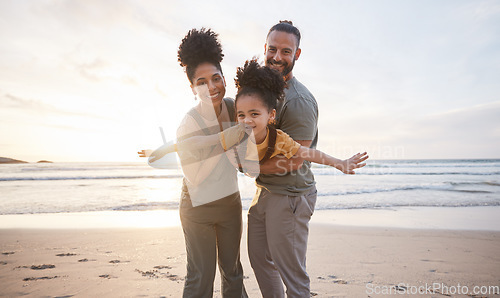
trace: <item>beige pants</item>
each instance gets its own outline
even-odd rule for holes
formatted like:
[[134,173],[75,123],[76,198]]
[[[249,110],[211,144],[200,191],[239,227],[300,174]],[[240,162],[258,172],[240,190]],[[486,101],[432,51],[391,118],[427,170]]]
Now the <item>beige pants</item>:
[[200,206],[192,207],[189,198],[182,198],[180,209],[180,216],[185,238],[187,257],[187,272],[183,294],[184,298],[213,297],[213,285],[218,262],[221,275],[221,292],[223,297],[234,298],[247,297],[243,284],[243,272],[240,260],[240,244],[242,229],[242,212],[241,201],[239,192],[225,198]]
[[250,261],[262,294],[264,298],[272,297],[277,298],[284,297],[283,283],[285,284],[287,297],[310,297],[310,281],[306,269],[306,257],[309,221],[314,211],[317,193],[315,186],[302,196],[290,196],[271,193],[265,189],[259,187],[248,213],[248,249]]

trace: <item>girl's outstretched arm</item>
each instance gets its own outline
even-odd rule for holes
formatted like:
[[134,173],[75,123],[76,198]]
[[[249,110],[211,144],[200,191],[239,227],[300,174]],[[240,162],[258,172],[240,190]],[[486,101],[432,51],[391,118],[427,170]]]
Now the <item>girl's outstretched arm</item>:
[[350,158],[345,160],[341,160],[316,149],[301,146],[295,155],[300,157],[311,162],[332,166],[346,174],[355,174],[354,170],[358,168],[364,167],[367,163],[362,163],[369,157],[366,152],[362,153],[358,153],[354,155]]

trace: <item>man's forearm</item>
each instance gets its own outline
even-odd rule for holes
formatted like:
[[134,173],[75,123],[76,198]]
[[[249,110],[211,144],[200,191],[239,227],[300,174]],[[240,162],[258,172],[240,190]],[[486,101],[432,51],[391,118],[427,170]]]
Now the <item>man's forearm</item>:
[[278,155],[268,160],[260,165],[260,174],[284,174],[293,171],[295,171],[302,167],[304,159],[297,156],[293,156],[292,158],[288,159],[282,155]]
[[[289,159],[281,155],[278,155],[268,160],[260,165],[260,173],[265,174],[284,174],[290,172],[295,171],[301,168],[303,164],[304,159],[296,155]],[[310,147],[312,142],[311,140],[296,140],[301,146]]]

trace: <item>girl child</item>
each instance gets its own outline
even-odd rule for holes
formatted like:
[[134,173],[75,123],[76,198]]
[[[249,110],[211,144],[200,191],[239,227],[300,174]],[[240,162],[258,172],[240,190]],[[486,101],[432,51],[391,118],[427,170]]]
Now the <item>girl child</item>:
[[[364,162],[368,157],[367,153],[358,153],[346,160],[341,160],[316,149],[302,146],[282,131],[273,127],[278,101],[283,100],[285,84],[282,76],[274,70],[260,65],[255,58],[245,62],[244,66],[238,68],[236,80],[237,94],[235,99],[236,117],[239,124],[223,131],[216,135],[191,137],[175,144],[162,146],[151,155],[150,161],[154,161],[167,153],[175,151],[186,151],[211,145],[218,145],[226,151],[230,149],[234,152],[236,162],[240,171],[247,170],[251,176],[257,174],[251,165],[257,159],[260,163],[279,154],[289,158],[296,155],[311,162],[332,166],[346,174],[355,174],[354,170],[366,166]],[[245,140],[250,132],[250,140]]]

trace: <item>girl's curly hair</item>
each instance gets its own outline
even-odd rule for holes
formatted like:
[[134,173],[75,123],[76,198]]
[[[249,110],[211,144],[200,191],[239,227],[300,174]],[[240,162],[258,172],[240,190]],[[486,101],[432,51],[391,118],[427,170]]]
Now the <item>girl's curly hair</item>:
[[219,35],[210,29],[202,28],[200,30],[196,29],[191,29],[182,40],[178,52],[178,61],[182,67],[185,67],[186,73],[191,83],[194,77],[194,73],[198,65],[206,62],[211,63],[216,66],[218,70],[222,73],[222,70],[220,64],[223,58],[222,48],[220,43],[217,38]]
[[251,95],[255,94],[261,97],[262,101],[269,110],[276,109],[278,101],[282,100],[284,97],[285,82],[282,75],[277,71],[261,65],[258,63],[256,57],[251,60],[247,60],[243,67],[238,67],[235,82],[237,90],[237,93],[235,101],[237,101],[239,96],[244,95]]

